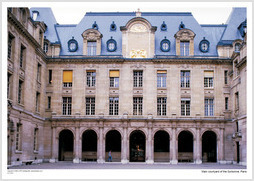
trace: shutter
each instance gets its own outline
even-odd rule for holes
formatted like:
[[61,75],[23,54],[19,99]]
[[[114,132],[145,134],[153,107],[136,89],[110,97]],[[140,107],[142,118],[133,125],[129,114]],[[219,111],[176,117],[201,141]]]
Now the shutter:
[[165,70],[157,70],[157,73],[164,74],[165,73],[166,75],[167,71]]
[[212,71],[204,71],[204,77],[214,77],[214,72]]
[[120,75],[119,70],[111,70],[109,76],[112,77],[119,77]]
[[72,82],[72,71],[63,71],[63,82],[66,83]]

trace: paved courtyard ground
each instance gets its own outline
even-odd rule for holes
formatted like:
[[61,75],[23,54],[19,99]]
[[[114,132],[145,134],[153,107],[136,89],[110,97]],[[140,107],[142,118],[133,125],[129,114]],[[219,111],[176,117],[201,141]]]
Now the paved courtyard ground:
[[115,162],[102,164],[93,162],[87,162],[76,164],[72,162],[62,161],[55,163],[44,163],[28,165],[16,166],[11,167],[8,169],[246,169],[246,166],[237,165],[229,164],[207,163],[202,164],[184,163],[180,163],[176,165],[174,165],[166,163],[156,163],[152,164],[140,163],[133,163],[123,164]]

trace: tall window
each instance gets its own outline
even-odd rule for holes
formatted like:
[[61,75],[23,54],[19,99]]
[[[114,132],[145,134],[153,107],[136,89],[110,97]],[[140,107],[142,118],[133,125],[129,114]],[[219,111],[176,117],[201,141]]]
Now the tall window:
[[37,81],[40,82],[41,82],[41,64],[38,63],[37,68]]
[[39,112],[40,98],[40,93],[38,92],[36,92],[36,112]]
[[212,98],[205,98],[205,116],[213,116],[214,114],[214,99]]
[[87,86],[90,87],[95,87],[96,83],[96,72],[92,70],[90,71],[91,70],[87,71]]
[[11,92],[10,94],[11,88],[11,84],[12,74],[8,73],[8,75],[7,79],[8,77],[7,82],[7,97],[8,99],[11,98]]
[[143,85],[143,71],[133,71],[133,75],[134,85],[132,86],[137,87],[142,87]]
[[204,74],[204,87],[211,88],[213,87],[213,82],[214,72],[212,71],[205,71]]
[[183,56],[189,56],[189,43],[190,45],[189,41],[181,41],[180,44],[180,55]]
[[235,95],[235,109],[238,110],[239,108],[239,92],[236,92]]
[[70,70],[64,70],[63,73],[63,87],[67,87],[65,88],[70,87],[72,87],[72,80],[73,74],[72,76],[73,72]]
[[88,56],[92,56],[96,55],[96,49],[97,43],[96,42],[88,41],[87,44],[87,54]]
[[181,71],[181,87],[186,88],[190,87],[190,71]]
[[22,125],[19,123],[17,123],[16,128],[16,151],[21,151],[22,150],[21,147],[21,137]]
[[164,70],[158,70],[157,73],[157,85],[158,89],[160,87],[166,87],[166,80],[167,72]]
[[224,84],[228,84],[228,71],[226,69],[224,72]]
[[51,96],[48,96],[48,102],[47,109],[51,109]]
[[39,34],[39,44],[42,45],[43,41],[42,43],[43,37],[43,33],[40,29]]
[[182,98],[181,101],[181,116],[189,116],[190,114],[190,99],[188,98]]
[[19,80],[18,93],[18,102],[19,104],[23,103],[23,97],[22,99],[23,89],[23,81],[21,80]]
[[86,100],[86,115],[95,115],[95,98],[93,97],[87,97]]
[[228,110],[228,97],[225,97],[225,110]]
[[143,98],[141,97],[134,97],[133,100],[133,115],[142,115],[142,113],[143,105],[142,107],[143,102]]
[[110,73],[109,77],[110,75],[110,87],[119,87],[119,78],[120,74],[119,70],[111,70]]
[[49,82],[47,83],[51,84],[52,82],[52,70],[49,70],[49,80],[48,78]]
[[70,97],[63,97],[63,108],[62,106],[63,110],[63,115],[71,115],[72,103],[72,98]]
[[22,45],[21,44],[20,53],[20,68],[24,68],[25,56],[25,55],[26,51],[25,53],[26,48]]
[[110,98],[109,99],[109,115],[118,115],[119,109],[119,98],[117,97],[112,97]]
[[48,43],[46,42],[44,42],[43,49],[46,54],[48,51]]
[[12,53],[13,47],[14,37],[13,36],[9,34],[8,37],[8,58],[11,59],[12,57]]
[[167,109],[166,110],[167,102],[167,98],[165,97],[159,97],[161,98],[157,98],[157,115],[166,115]]
[[34,151],[38,151],[38,128],[34,128],[34,145],[33,148],[34,146]]

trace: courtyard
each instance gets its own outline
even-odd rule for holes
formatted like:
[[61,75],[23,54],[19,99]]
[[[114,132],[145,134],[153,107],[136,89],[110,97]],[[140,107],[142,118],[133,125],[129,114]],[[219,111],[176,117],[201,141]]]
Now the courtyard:
[[239,165],[233,164],[229,164],[207,163],[202,164],[184,163],[172,164],[164,163],[156,163],[152,164],[140,163],[132,163],[124,164],[115,162],[107,163],[108,162],[101,164],[102,163],[90,162],[85,162],[78,164],[76,164],[70,161],[60,161],[56,163],[44,163],[28,165],[14,166],[13,166],[8,169],[246,169],[246,166]]

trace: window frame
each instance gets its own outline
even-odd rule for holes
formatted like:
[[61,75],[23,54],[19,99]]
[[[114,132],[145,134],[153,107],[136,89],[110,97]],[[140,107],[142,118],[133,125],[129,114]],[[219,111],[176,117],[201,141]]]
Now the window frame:
[[204,108],[204,112],[205,114],[204,115],[208,117],[210,116],[214,116],[214,98],[205,98],[205,101],[204,106],[205,104]]
[[95,115],[95,105],[96,107],[95,103],[96,103],[95,97],[87,97],[85,98],[86,100],[86,115]]
[[166,116],[167,114],[167,97],[157,97],[157,116]]
[[190,41],[180,41],[180,56],[190,56]]
[[143,115],[143,97],[133,97],[133,115]]
[[139,88],[143,87],[143,70],[134,70],[133,73],[133,87],[135,88]]
[[109,115],[119,115],[119,97],[109,97]]
[[191,110],[190,109],[191,103],[191,99],[187,98],[186,100],[186,98],[182,98],[181,101],[181,116],[190,116]]
[[87,56],[96,56],[97,48],[97,42],[95,41],[87,41]]
[[86,86],[89,87],[96,87],[96,71],[90,70],[92,71],[87,70],[89,71],[86,71]]
[[[190,70],[181,70],[180,73],[180,82],[181,80],[180,87],[183,88],[190,88]],[[189,75],[185,74],[188,73],[189,73]]]
[[167,81],[166,83],[167,79],[167,73],[158,73],[157,71],[157,88],[166,88],[167,84]]
[[[63,115],[71,115],[72,113],[72,97],[62,97],[62,111]],[[65,100],[66,98],[66,102]]]

